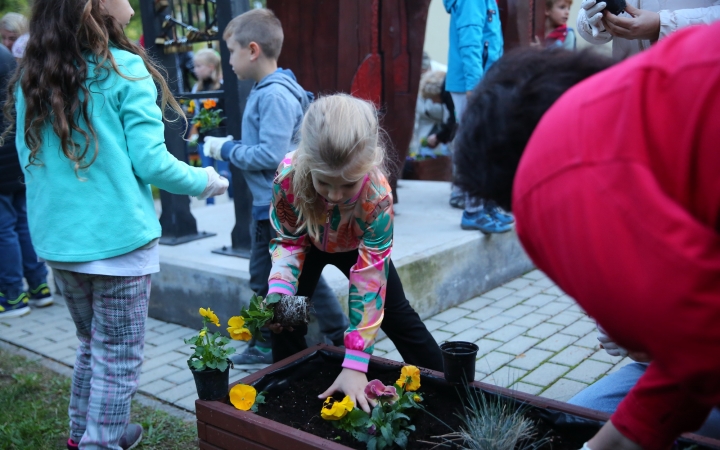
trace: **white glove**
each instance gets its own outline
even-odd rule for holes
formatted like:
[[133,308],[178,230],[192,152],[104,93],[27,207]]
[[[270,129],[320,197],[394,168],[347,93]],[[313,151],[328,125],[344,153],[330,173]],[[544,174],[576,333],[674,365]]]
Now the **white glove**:
[[208,136],[204,138],[203,152],[205,156],[218,160],[222,161],[221,153],[221,149],[224,143],[234,139],[232,135],[229,135],[223,138],[217,137]]
[[592,450],[588,445],[588,444],[586,441],[583,445],[583,447],[579,450]]
[[608,354],[612,356],[619,356],[624,357],[628,356],[628,351],[618,345],[606,334],[604,329],[598,324],[597,327],[598,333],[597,338],[600,342]]
[[197,198],[200,200],[204,200],[211,197],[224,194],[227,190],[229,186],[229,181],[217,173],[213,167],[205,167],[204,169],[208,175],[208,182],[204,190]]
[[578,27],[582,28],[586,33],[605,42],[609,41],[612,37],[609,32],[607,32],[602,22],[602,11],[606,6],[606,2],[597,2],[597,0],[584,0],[578,13],[578,17],[577,21]]

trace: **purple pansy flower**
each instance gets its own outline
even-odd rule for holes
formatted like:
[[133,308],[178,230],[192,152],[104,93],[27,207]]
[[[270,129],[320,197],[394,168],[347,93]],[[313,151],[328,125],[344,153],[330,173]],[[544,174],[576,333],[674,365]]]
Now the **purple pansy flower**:
[[381,382],[376,379],[369,382],[364,391],[366,395],[369,399],[375,400],[382,399],[387,400],[391,403],[395,402],[398,398],[398,395],[395,386],[386,386]]

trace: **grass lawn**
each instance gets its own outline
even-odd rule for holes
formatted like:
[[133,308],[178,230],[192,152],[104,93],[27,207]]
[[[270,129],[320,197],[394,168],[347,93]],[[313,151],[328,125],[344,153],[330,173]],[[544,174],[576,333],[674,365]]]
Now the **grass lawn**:
[[[70,379],[25,358],[0,349],[0,449],[6,450],[45,449],[64,449],[69,433],[67,408],[69,400]],[[197,448],[197,433],[195,424],[134,402],[132,408],[131,422],[142,423],[144,430],[143,440],[137,448],[164,450]]]

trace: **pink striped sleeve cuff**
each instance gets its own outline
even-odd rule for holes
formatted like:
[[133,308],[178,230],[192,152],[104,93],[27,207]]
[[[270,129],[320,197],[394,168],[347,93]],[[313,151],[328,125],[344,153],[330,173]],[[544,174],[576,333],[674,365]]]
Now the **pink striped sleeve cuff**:
[[345,353],[345,357],[343,362],[342,367],[347,368],[365,373],[367,373],[368,369],[368,365],[370,360],[370,354],[366,353],[362,351],[346,349]]
[[269,281],[269,288],[268,295],[275,293],[293,296],[296,292],[294,286],[290,283],[286,281],[277,279],[274,279]]

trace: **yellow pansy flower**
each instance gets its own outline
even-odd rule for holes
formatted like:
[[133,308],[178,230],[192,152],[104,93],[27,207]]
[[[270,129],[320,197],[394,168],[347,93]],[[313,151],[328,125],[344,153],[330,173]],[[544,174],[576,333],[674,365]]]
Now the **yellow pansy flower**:
[[238,384],[231,389],[229,395],[231,404],[240,410],[247,411],[251,409],[255,402],[257,393],[255,388],[251,386],[243,384]]
[[349,396],[345,396],[342,401],[336,401],[331,397],[326,398],[321,411],[321,417],[326,420],[333,421],[342,419],[350,411],[355,407],[354,403]]
[[200,308],[199,311],[200,315],[207,318],[214,324],[219,327],[220,323],[218,318],[216,314],[209,308]]
[[200,337],[204,337],[206,334],[206,329],[205,331],[204,329],[200,331],[199,335]]
[[415,366],[404,366],[401,370],[401,375],[396,384],[403,388],[407,391],[416,391],[420,386],[420,373],[419,369]]
[[230,318],[228,322],[229,328],[228,326],[227,330],[232,339],[246,341],[251,340],[252,336],[248,328],[244,327],[245,321],[243,317],[239,316],[235,316]]
[[415,401],[417,403],[422,402],[422,397],[418,395],[414,395],[413,397],[413,401]]

